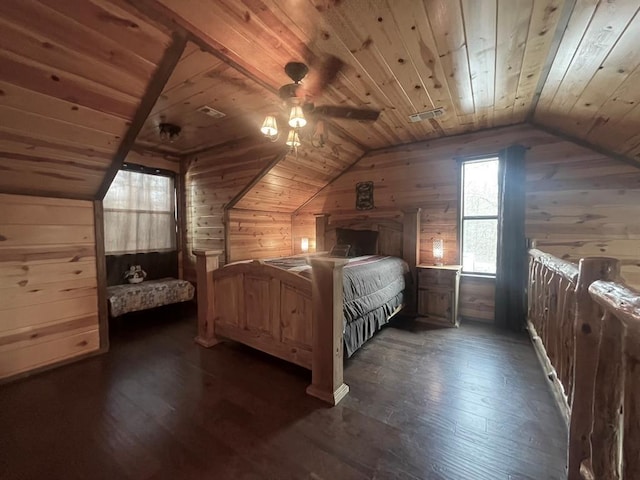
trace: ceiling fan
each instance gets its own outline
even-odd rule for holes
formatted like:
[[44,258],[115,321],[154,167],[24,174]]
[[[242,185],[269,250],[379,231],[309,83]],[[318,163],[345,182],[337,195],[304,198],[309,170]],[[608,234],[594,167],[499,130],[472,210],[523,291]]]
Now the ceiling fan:
[[[300,145],[300,130],[307,125],[307,118],[313,121],[314,128],[310,135],[312,145],[320,147],[324,145],[326,138],[326,126],[322,120],[328,118],[364,121],[374,121],[378,119],[380,111],[372,109],[365,109],[346,106],[315,105],[313,99],[318,96],[333,82],[345,64],[335,56],[329,56],[317,70],[317,74],[309,82],[301,83],[309,72],[309,67],[301,62],[290,62],[285,65],[284,71],[293,82],[280,87],[278,94],[289,110],[289,118],[288,123],[291,128],[288,135],[286,143],[293,148]],[[274,115],[268,115],[263,123],[261,130],[263,134],[275,142],[279,137],[276,119]]]

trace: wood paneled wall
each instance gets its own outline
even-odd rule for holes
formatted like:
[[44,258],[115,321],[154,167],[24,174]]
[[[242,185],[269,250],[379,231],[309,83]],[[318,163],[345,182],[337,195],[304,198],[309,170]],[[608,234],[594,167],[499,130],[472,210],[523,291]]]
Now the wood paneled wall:
[[308,200],[322,188],[357,160],[364,153],[362,149],[336,130],[331,130],[328,139],[324,147],[316,149],[306,142],[295,152],[289,152],[257,183],[245,194],[236,207],[240,208],[291,213]]
[[459,314],[462,318],[486,322],[493,322],[495,310],[495,279],[475,276],[462,276],[460,284],[459,309]]
[[291,228],[291,215],[287,213],[256,211],[237,209],[231,209],[228,215],[228,245],[229,261],[234,261],[250,259],[259,259],[292,255]]
[[99,343],[96,255],[93,202],[0,194],[0,379],[97,350]]
[[[261,138],[253,137],[237,142],[232,142],[218,149],[187,159],[184,164],[186,205],[186,236],[184,244],[183,266],[185,279],[195,282],[195,258],[192,253],[193,248],[204,249],[225,250],[224,206],[245,188],[254,178],[281,150],[281,146],[269,142]],[[220,260],[224,263],[224,258]]]
[[303,253],[301,247],[301,242],[304,237],[309,238],[309,252],[316,252],[316,241],[315,237],[316,233],[316,220],[314,214],[300,214],[298,215],[292,215],[292,230],[293,254],[299,254]]
[[[421,262],[432,263],[431,238],[438,237],[445,239],[445,263],[459,263],[457,243],[457,156],[490,154],[512,144],[521,144],[530,148],[527,154],[527,202],[526,235],[537,240],[541,249],[560,257],[576,260],[585,255],[604,255],[622,258],[624,278],[633,285],[640,286],[640,169],[582,147],[527,125],[519,125],[371,152],[294,216],[293,221],[294,242],[301,235],[312,236],[313,213],[329,213],[335,218],[390,218],[400,215],[403,208],[421,207]],[[367,212],[355,211],[355,184],[361,181],[373,181],[375,209]],[[466,304],[464,286],[461,301]]]

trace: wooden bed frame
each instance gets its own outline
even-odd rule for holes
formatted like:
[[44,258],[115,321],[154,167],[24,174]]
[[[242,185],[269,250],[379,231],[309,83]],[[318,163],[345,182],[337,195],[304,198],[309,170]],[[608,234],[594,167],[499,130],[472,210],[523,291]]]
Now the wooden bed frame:
[[[311,370],[313,383],[307,388],[307,393],[335,406],[348,392],[349,388],[343,381],[343,267],[348,263],[347,259],[310,254],[313,281],[291,272],[257,261],[229,265],[218,269],[219,251],[195,250],[197,266],[198,335],[195,341],[205,347],[211,347],[224,338],[234,340]],[[419,253],[419,210],[404,212],[402,225],[391,229],[388,222],[366,224],[367,229],[379,230],[378,253],[387,255],[400,252],[409,265],[414,276]],[[335,235],[336,225],[329,225],[328,215],[318,215],[316,223],[316,251],[323,251]]]

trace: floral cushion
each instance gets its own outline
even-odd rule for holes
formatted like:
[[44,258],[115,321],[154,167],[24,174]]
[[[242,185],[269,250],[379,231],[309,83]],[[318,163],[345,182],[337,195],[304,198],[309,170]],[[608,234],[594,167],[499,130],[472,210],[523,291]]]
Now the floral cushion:
[[107,287],[107,295],[111,316],[116,317],[131,312],[143,310],[165,305],[187,301],[192,299],[194,295],[194,288],[192,284],[187,281],[170,278],[163,278],[165,279],[145,281],[137,284],[126,284]]

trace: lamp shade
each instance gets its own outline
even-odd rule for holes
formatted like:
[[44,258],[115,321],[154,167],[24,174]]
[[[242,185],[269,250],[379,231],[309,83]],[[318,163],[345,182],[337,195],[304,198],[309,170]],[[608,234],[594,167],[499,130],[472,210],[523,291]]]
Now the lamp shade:
[[298,134],[296,129],[291,129],[289,132],[288,137],[285,144],[291,147],[297,147],[301,145]]
[[304,236],[301,240],[301,248],[302,252],[308,252],[309,248],[309,238],[305,237]]
[[296,105],[291,108],[289,122],[289,126],[293,128],[301,128],[306,126],[307,122],[304,116],[303,111],[301,106]]
[[265,119],[260,130],[265,136],[274,137],[278,134],[277,124],[274,116],[268,114]]
[[434,263],[437,265],[443,265],[443,260],[444,254],[443,239],[438,238],[433,240],[433,251]]

